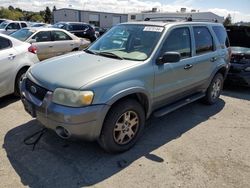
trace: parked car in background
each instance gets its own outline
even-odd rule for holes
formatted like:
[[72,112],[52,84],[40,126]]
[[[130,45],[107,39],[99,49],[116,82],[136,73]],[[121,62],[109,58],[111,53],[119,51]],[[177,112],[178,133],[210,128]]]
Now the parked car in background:
[[53,25],[54,28],[58,28],[66,30],[75,35],[82,38],[86,38],[90,40],[91,42],[95,41],[97,37],[96,38],[95,31],[91,25],[85,23],[79,22],[59,22]]
[[24,28],[28,26],[29,25],[25,22],[21,21],[5,21],[1,23],[0,26],[0,33],[9,35],[10,34],[22,28]]
[[[47,60],[43,63],[38,64],[29,69],[21,85],[22,102],[26,111],[48,128],[53,130],[61,137],[65,139],[76,137],[91,141],[98,140],[100,146],[109,152],[122,152],[128,150],[136,143],[143,132],[145,121],[152,114],[157,117],[163,116],[181,107],[199,99],[210,105],[218,101],[229,66],[229,53],[227,45],[227,34],[223,25],[218,23],[192,22],[135,22],[116,25],[103,36],[84,51]],[[33,92],[35,87],[40,92]]]
[[37,48],[37,54],[40,60],[48,59],[49,58],[67,53],[73,51],[77,51],[86,48],[89,44],[90,42],[84,39],[78,37],[64,30],[55,28],[46,28],[40,27],[36,28],[30,27],[32,28],[25,28],[15,32],[15,33],[11,34],[11,36],[22,41],[28,42],[34,44]]
[[13,93],[14,93],[19,96],[19,83],[22,78],[29,67],[35,63],[39,62],[39,60],[36,54],[36,48],[28,43],[24,42],[22,42],[18,40],[6,35],[0,34],[0,97]]
[[41,23],[35,23],[30,26],[32,27],[52,27],[52,25],[51,24]]
[[4,19],[0,19],[0,24],[3,22],[7,21],[11,21],[12,20]]
[[227,26],[226,28],[230,42],[232,54],[231,57],[231,65],[227,78],[226,83],[235,85],[246,86],[250,86],[250,26],[244,26],[237,25],[233,26]]

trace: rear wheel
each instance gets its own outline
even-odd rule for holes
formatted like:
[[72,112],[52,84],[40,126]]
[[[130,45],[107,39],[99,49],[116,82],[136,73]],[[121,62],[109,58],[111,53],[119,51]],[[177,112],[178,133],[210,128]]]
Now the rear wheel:
[[131,99],[127,99],[120,102],[114,105],[109,112],[104,122],[102,131],[101,135],[99,139],[99,144],[105,151],[114,153],[115,152],[121,152],[125,151],[129,149],[134,145],[141,135],[144,128],[145,120],[145,114],[144,110],[140,104],[135,100]]
[[204,98],[204,102],[207,104],[211,105],[217,102],[221,93],[222,92],[224,79],[221,73],[217,73],[214,77],[210,84],[209,88],[207,89],[206,96]]
[[16,96],[20,96],[20,84],[23,78],[24,77],[27,70],[28,69],[21,69],[18,73],[15,80],[15,86],[14,95]]

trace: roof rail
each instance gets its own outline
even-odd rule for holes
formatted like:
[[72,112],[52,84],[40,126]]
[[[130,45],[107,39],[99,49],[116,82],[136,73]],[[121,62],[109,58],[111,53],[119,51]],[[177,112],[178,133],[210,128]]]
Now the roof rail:
[[219,21],[215,18],[216,19],[196,19],[192,18],[192,15],[191,15],[187,17],[166,17],[168,16],[162,17],[154,17],[150,18],[148,17],[143,20],[146,21],[161,21],[170,22],[183,21],[190,22],[194,21],[209,22],[213,22],[217,23]]

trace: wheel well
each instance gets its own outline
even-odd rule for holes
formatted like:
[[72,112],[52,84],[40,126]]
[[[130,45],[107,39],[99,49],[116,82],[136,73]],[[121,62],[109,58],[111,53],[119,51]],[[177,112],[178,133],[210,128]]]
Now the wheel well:
[[145,114],[146,115],[147,115],[149,108],[149,103],[148,99],[146,95],[142,93],[132,93],[134,94],[130,94],[119,99],[112,104],[111,107],[121,101],[129,98],[137,100],[142,106],[144,108]]
[[221,73],[225,79],[226,76],[226,72],[228,70],[224,67],[223,67],[219,69],[217,73]]
[[78,51],[79,49],[80,48],[75,48],[71,51]]
[[17,80],[17,77],[21,71],[27,71],[29,68],[29,66],[25,66],[21,68],[17,73],[15,79],[15,84]]

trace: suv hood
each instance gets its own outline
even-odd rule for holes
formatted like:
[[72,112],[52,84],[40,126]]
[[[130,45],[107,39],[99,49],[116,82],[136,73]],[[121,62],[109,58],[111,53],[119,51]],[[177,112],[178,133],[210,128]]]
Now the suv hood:
[[43,61],[35,65],[30,69],[29,73],[38,84],[47,89],[53,91],[57,88],[79,89],[90,82],[92,82],[103,77],[106,77],[110,75],[120,71],[125,70],[136,65],[138,65],[139,61],[132,61],[115,59],[86,53],[82,51],[83,52],[78,52],[69,54],[54,58]]

